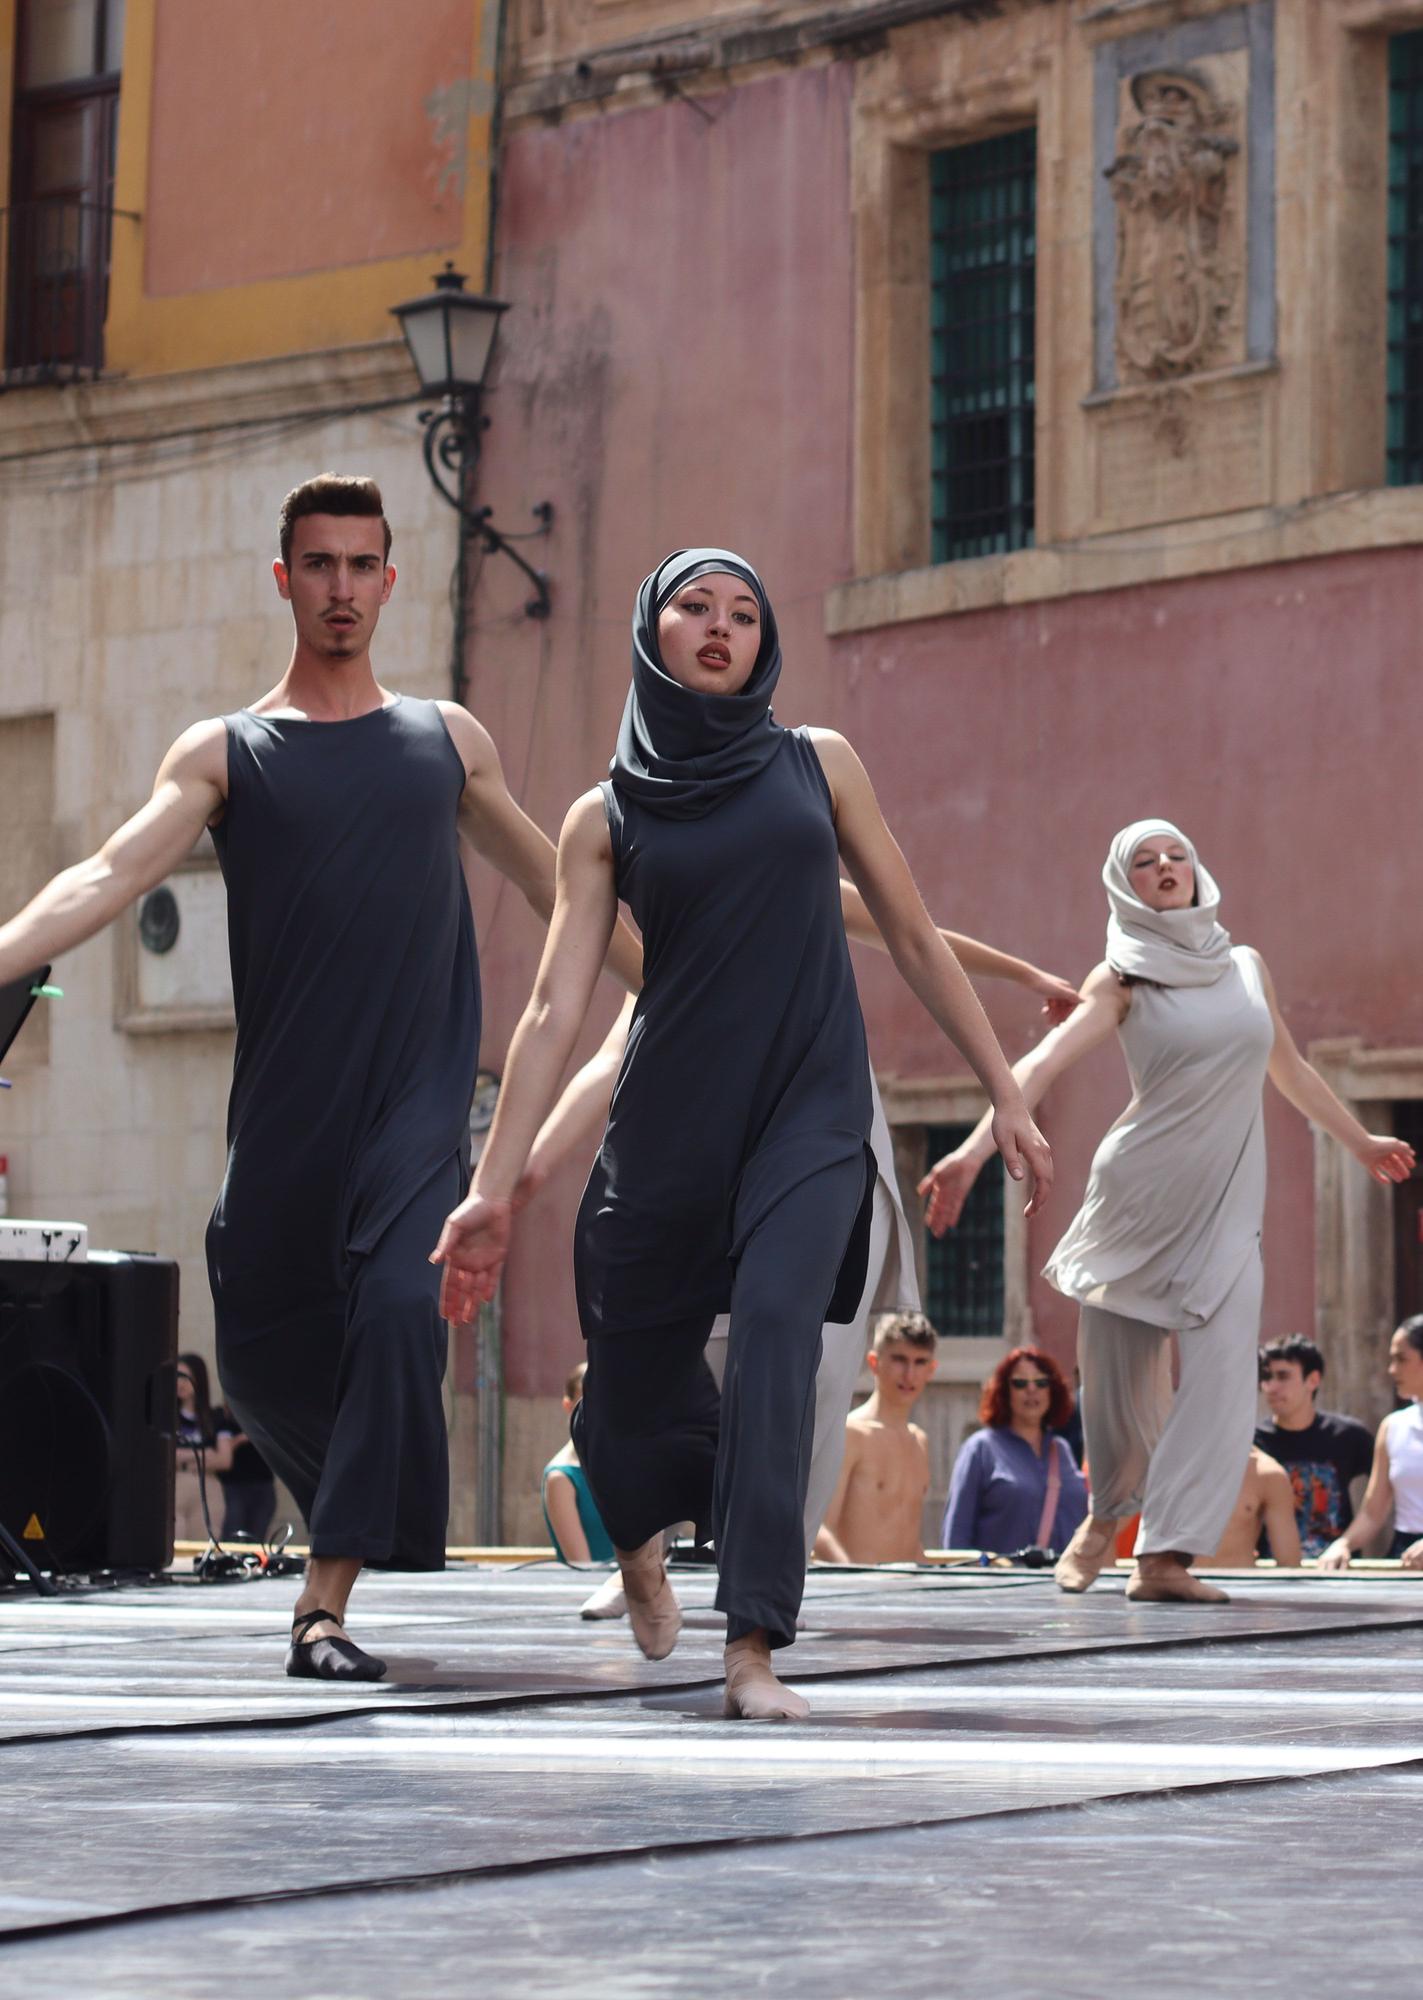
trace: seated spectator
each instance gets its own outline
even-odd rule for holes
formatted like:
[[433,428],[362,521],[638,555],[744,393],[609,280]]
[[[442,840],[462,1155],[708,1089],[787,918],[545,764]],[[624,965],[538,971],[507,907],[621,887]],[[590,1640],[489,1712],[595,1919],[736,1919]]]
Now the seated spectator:
[[1072,1409],[1072,1395],[1056,1363],[1039,1348],[1018,1346],[1002,1358],[985,1386],[979,1412],[983,1428],[966,1440],[956,1460],[942,1531],[944,1547],[1013,1554],[1032,1546],[1061,1552],[1087,1513],[1087,1485],[1059,1431]]
[[1304,1556],[1317,1556],[1349,1527],[1354,1515],[1353,1481],[1367,1479],[1373,1454],[1373,1438],[1365,1425],[1350,1417],[1316,1410],[1316,1399],[1325,1368],[1323,1353],[1313,1341],[1299,1334],[1269,1342],[1260,1349],[1260,1383],[1271,1417],[1255,1430],[1255,1445],[1284,1467],[1293,1487],[1296,1518]]
[[885,1313],[878,1319],[867,1363],[876,1380],[873,1395],[847,1418],[845,1456],[836,1488],[813,1550],[824,1561],[857,1564],[923,1561],[922,1512],[931,1477],[926,1434],[909,1420],[911,1410],[937,1368],[937,1340],[933,1326],[921,1313]]
[[194,1352],[177,1356],[177,1413],[175,1467],[175,1540],[207,1543],[211,1536],[208,1521],[217,1506],[218,1490],[215,1483],[204,1488],[207,1481],[231,1468],[236,1425],[226,1412],[215,1411],[211,1403],[208,1368],[202,1357]]
[[1301,1541],[1296,1519],[1294,1490],[1286,1470],[1257,1446],[1252,1446],[1236,1507],[1220,1545],[1212,1555],[1195,1558],[1197,1566],[1247,1568],[1255,1565],[1263,1535],[1276,1565],[1296,1569],[1301,1563]]
[[1423,1314],[1404,1320],[1391,1337],[1388,1370],[1396,1395],[1407,1402],[1384,1419],[1376,1436],[1372,1469],[1361,1506],[1350,1526],[1320,1554],[1319,1568],[1333,1570],[1346,1569],[1352,1557],[1387,1526],[1391,1513],[1394,1531],[1388,1555],[1400,1559],[1406,1569],[1423,1571],[1423,1406]]
[[[545,1467],[542,1477],[542,1499],[545,1522],[559,1560],[569,1565],[615,1564],[615,1552],[571,1439]],[[582,1604],[581,1615],[586,1618],[613,1618],[625,1615],[627,1607],[620,1574],[618,1570]],[[571,1370],[565,1385],[562,1408],[569,1417],[581,1398],[587,1365],[584,1361]]]

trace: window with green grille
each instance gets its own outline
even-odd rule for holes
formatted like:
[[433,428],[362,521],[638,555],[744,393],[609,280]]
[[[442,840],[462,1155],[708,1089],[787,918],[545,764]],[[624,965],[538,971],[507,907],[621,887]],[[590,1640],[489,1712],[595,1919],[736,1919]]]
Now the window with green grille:
[[[996,1153],[974,1184],[958,1224],[941,1239],[927,1236],[926,1312],[940,1336],[1001,1338],[1004,1308],[1004,1192],[1002,1161]],[[963,1142],[972,1128],[966,1124],[928,1127],[926,1134],[926,1168]]]
[[1031,128],[931,154],[932,554],[936,563],[1008,551],[1032,544],[1034,515],[1034,417],[1036,129]]
[[1387,482],[1392,485],[1423,484],[1423,31],[1394,36],[1390,42],[1388,243]]

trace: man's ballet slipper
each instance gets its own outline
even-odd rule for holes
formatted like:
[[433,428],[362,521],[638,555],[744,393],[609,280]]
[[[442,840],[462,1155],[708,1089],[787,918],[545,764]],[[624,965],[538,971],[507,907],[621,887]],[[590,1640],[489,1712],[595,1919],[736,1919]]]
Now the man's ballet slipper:
[[745,1638],[728,1644],[724,1653],[726,1680],[723,1712],[726,1718],[753,1721],[802,1721],[810,1715],[810,1703],[780,1682],[771,1668],[768,1648],[760,1641]]
[[621,1571],[612,1573],[580,1606],[580,1616],[586,1620],[599,1620],[620,1618],[627,1615],[628,1607]]
[[661,1534],[656,1534],[635,1551],[616,1550],[632,1632],[641,1651],[651,1660],[661,1660],[674,1650],[681,1628],[681,1611],[666,1575]]
[[1054,1578],[1059,1588],[1066,1592],[1081,1593],[1089,1589],[1104,1567],[1114,1561],[1117,1521],[1088,1515],[1078,1527],[1054,1568]]
[[1187,1566],[1168,1553],[1138,1557],[1135,1569],[1126,1586],[1125,1597],[1134,1602],[1158,1602],[1229,1603],[1229,1597],[1225,1591],[1193,1574]]

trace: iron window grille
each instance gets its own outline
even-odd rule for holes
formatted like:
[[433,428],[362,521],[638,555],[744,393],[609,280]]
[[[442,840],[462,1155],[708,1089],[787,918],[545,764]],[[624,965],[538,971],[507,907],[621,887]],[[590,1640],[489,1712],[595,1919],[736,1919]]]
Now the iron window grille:
[[[940,1240],[926,1233],[927,1269],[925,1311],[939,1334],[948,1337],[1002,1338],[1004,1310],[1004,1179],[1001,1158],[996,1154],[979,1175],[969,1195],[958,1224]],[[966,1140],[972,1128],[968,1123],[927,1127],[925,1168]]]
[[1005,552],[1032,545],[1034,524],[1036,128],[1029,128],[933,153],[930,157],[931,473],[932,556],[936,563]]
[[1392,37],[1389,52],[1389,126],[1387,311],[1387,484],[1393,485],[1423,484],[1423,30]]

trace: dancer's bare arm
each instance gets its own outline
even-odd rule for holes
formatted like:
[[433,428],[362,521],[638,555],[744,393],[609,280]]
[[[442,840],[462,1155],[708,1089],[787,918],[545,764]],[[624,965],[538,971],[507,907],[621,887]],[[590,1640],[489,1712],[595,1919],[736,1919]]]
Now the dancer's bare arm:
[[1271,1013],[1275,1036],[1268,1073],[1277,1090],[1308,1120],[1336,1138],[1379,1184],[1389,1185],[1408,1179],[1414,1164],[1413,1148],[1399,1138],[1370,1134],[1348,1110],[1298,1048],[1280,1010],[1271,974],[1258,952],[1251,952],[1258,965]]
[[[459,810],[459,830],[472,849],[516,886],[545,924],[550,920],[555,902],[556,855],[553,842],[519,806],[508,789],[497,748],[487,730],[465,709],[450,700],[438,704],[456,749],[466,763],[467,779]],[[632,992],[641,984],[641,950],[630,929],[620,922],[615,927],[608,950],[607,968]]]
[[1261,1472],[1262,1522],[1270,1552],[1278,1566],[1298,1569],[1302,1560],[1302,1549],[1295,1511],[1293,1489],[1287,1472],[1275,1461]]
[[[1020,984],[1043,997],[1043,1011],[1054,1024],[1066,1018],[1080,1003],[1082,996],[1070,983],[1036,966],[965,935],[940,927],[939,934],[968,974]],[[846,931],[851,940],[887,951],[887,946],[855,884],[843,878],[840,883],[841,901]]]
[[1318,1568],[1326,1570],[1342,1570],[1348,1567],[1352,1554],[1358,1552],[1386,1528],[1393,1506],[1393,1494],[1387,1444],[1386,1424],[1381,1423],[1376,1436],[1373,1463],[1363,1501],[1348,1528],[1321,1552],[1317,1560]]
[[559,1165],[577,1150],[591,1154],[596,1136],[606,1121],[614,1087],[621,1064],[635,1001],[629,994],[598,1050],[571,1078],[539,1130],[513,1198],[516,1213],[536,1195]]
[[[1129,992],[1106,963],[1097,966],[1082,985],[1083,1004],[1012,1067],[1029,1111],[1036,1107],[1054,1081],[1084,1055],[1110,1037],[1122,1023],[1129,1005]],[[925,1221],[935,1236],[957,1223],[970,1190],[994,1149],[989,1115],[985,1115],[961,1145],[934,1164],[918,1185],[918,1192],[925,1197]]]
[[89,939],[185,859],[209,823],[221,814],[226,795],[226,729],[220,718],[194,724],[178,738],[162,760],[149,801],[111,835],[96,853],[57,874],[11,921],[0,926],[0,985],[21,977]]
[[614,929],[617,901],[612,851],[600,794],[594,791],[577,800],[566,818],[557,853],[557,891],[549,933],[531,997],[513,1037],[494,1119],[469,1196],[448,1217],[430,1261],[445,1264],[440,1310],[456,1324],[469,1321],[480,1303],[492,1298],[508,1248],[513,1195],[539,1127],[548,1111],[582,1023]]
[[1014,1077],[967,976],[928,915],[904,857],[884,821],[867,774],[852,747],[834,732],[816,729],[811,734],[831,791],[839,849],[903,979],[977,1074],[993,1104],[993,1134],[1011,1177],[1018,1181],[1031,1172],[1032,1190],[1026,1213],[1035,1213],[1047,1196],[1052,1180],[1051,1152],[1028,1114]]

